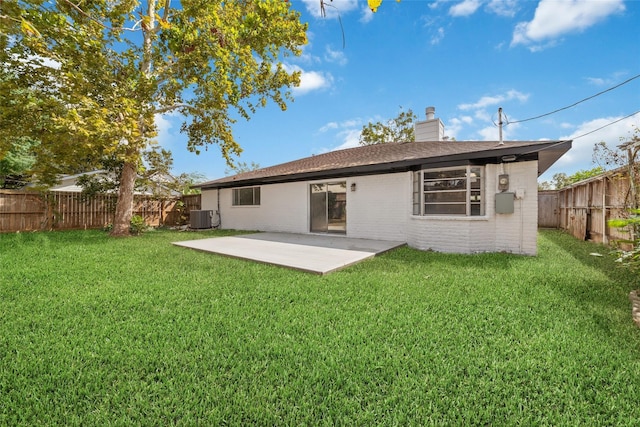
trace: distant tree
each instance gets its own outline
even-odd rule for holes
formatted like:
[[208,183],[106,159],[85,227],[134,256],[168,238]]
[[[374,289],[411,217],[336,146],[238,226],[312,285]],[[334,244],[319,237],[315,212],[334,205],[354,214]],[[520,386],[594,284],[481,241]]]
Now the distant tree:
[[34,163],[35,159],[32,153],[32,147],[38,143],[28,138],[15,138],[13,146],[2,156],[0,156],[0,188],[15,189],[25,186],[28,182],[30,169]]
[[257,163],[252,161],[250,164],[243,162],[234,162],[236,163],[225,170],[225,175],[233,175],[253,171],[261,168],[261,166]]
[[538,191],[542,191],[553,190],[554,188],[554,187],[551,182],[547,181],[543,181],[538,183]]
[[[209,144],[217,144],[226,161],[242,151],[231,133],[235,114],[246,119],[271,100],[284,110],[292,98],[288,89],[300,83],[300,72],[289,72],[280,61],[283,56],[301,54],[301,46],[306,43],[306,24],[300,23],[300,14],[292,9],[289,2],[278,0],[262,1],[182,0],[173,6],[168,0],[80,1],[0,0],[0,66],[9,77],[9,85],[0,86],[0,98],[15,103],[23,88],[45,92],[63,109],[44,116],[33,102],[25,104],[24,112],[32,108],[33,114],[23,114],[13,127],[23,136],[32,136],[39,141],[34,169],[40,179],[55,179],[58,173],[80,161],[92,165],[100,163],[103,156],[113,156],[122,162],[118,191],[118,198],[112,235],[129,235],[135,181],[147,150],[153,144],[157,131],[155,115],[171,112],[181,113],[184,118],[182,129],[188,136],[187,149],[197,153]],[[1,138],[0,132],[0,155],[4,155]],[[33,123],[36,116],[43,123]]]
[[414,121],[418,119],[410,108],[406,111],[400,111],[397,117],[389,120],[385,123],[380,122],[372,123],[363,126],[359,140],[359,145],[370,145],[394,142],[412,142],[415,140]]
[[[200,190],[192,189],[191,185],[204,180],[204,175],[197,173],[185,173],[175,176],[171,173],[173,161],[170,151],[156,147],[143,153],[144,161],[138,169],[134,187],[135,191],[151,192],[156,197],[172,197],[175,193],[186,194],[197,194]],[[102,160],[99,169],[106,172],[102,174],[87,174],[80,176],[77,182],[83,189],[84,197],[90,197],[96,194],[115,193],[120,185],[119,181],[124,162],[114,157],[107,157]]]
[[630,137],[621,137],[619,145],[615,148],[610,148],[606,142],[602,141],[595,145],[593,151],[593,162],[600,164],[604,168],[608,169],[619,168],[626,168],[630,178],[630,201],[629,208],[634,209],[640,208],[640,189],[638,189],[640,177],[640,127],[636,125],[630,133]]
[[583,180],[602,174],[605,170],[599,166],[588,170],[580,170],[571,175],[567,175],[566,173],[557,173],[553,175],[551,182],[545,181],[538,185],[539,190],[561,189]]
[[183,173],[175,177],[176,182],[178,185],[178,190],[184,195],[202,194],[200,188],[192,188],[193,185],[206,180],[206,176],[204,174],[197,172],[193,172],[189,173]]
[[619,242],[630,245],[630,249],[621,247],[617,251],[617,261],[631,269],[640,270],[640,157],[640,127],[636,125],[630,133],[629,137],[620,137],[621,144],[614,149],[607,146],[603,140],[594,147],[593,155],[594,161],[602,164],[609,168],[626,168],[629,179],[629,193],[626,201],[627,213],[626,217],[608,220],[608,226],[625,229],[630,232],[631,238]]

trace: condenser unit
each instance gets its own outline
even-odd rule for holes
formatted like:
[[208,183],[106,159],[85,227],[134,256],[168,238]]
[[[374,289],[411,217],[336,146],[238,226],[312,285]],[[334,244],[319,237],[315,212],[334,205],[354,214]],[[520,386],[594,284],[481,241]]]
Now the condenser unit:
[[190,228],[195,229],[207,229],[212,228],[213,210],[190,210]]

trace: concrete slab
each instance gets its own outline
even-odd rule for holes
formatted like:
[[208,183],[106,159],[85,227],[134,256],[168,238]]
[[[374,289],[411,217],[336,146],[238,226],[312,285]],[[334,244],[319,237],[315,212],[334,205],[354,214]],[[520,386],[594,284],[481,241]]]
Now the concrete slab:
[[389,250],[405,245],[404,242],[349,238],[342,236],[320,235],[310,235],[283,233],[257,233],[253,234],[175,242],[174,245],[228,256],[281,266],[318,274],[324,274],[341,269]]

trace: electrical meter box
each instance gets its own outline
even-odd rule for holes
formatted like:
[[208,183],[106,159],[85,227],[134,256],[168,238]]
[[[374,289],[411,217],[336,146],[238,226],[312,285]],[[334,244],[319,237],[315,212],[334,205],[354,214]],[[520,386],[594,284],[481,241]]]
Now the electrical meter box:
[[495,206],[497,214],[510,214],[514,213],[514,204],[515,194],[512,192],[504,192],[495,194]]

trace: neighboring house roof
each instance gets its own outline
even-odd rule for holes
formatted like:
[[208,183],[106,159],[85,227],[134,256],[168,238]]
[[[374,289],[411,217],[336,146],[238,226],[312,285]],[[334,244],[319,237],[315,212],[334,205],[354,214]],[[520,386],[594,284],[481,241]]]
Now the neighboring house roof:
[[504,161],[521,161],[538,160],[538,176],[545,171],[567,151],[571,148],[571,140],[563,141],[525,141],[521,142],[509,141],[502,144],[495,141],[435,141],[379,144],[334,151],[235,175],[199,184],[193,187],[205,189],[222,188],[285,182],[312,179],[321,179],[360,175],[400,172],[417,169],[422,166],[437,167],[453,166],[469,163],[498,163]]
[[83,188],[79,185],[77,185],[78,178],[85,175],[93,176],[94,175],[102,175],[107,176],[108,172],[104,170],[96,170],[92,171],[70,175],[64,175],[60,176],[60,179],[58,184],[49,188],[49,191],[60,192],[82,192]]
[[[62,175],[58,184],[49,188],[49,191],[56,192],[83,192],[83,187],[77,184],[78,179],[82,176],[86,175],[93,176],[99,176],[105,179],[111,180],[112,176],[111,172],[104,170],[96,170],[72,175]],[[181,193],[168,188],[166,184],[172,178],[163,174],[154,175],[154,181],[158,187],[164,190],[172,196],[179,197]],[[133,194],[150,196],[154,195],[153,189],[144,187],[145,188],[136,188]]]

